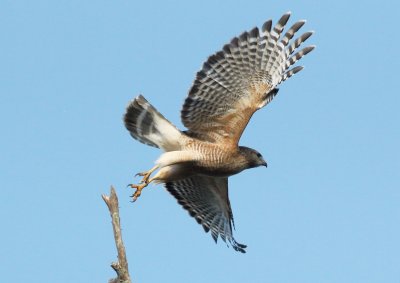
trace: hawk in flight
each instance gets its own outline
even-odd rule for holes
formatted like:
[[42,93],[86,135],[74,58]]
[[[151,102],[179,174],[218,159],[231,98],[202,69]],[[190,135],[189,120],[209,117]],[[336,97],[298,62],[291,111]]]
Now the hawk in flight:
[[252,115],[271,101],[277,93],[279,84],[301,70],[302,66],[291,67],[306,54],[313,50],[315,46],[309,46],[299,50],[299,46],[311,36],[313,32],[306,32],[292,41],[293,36],[305,24],[304,20],[297,21],[283,34],[290,15],[289,11],[273,26],[271,20],[266,21],[260,29],[257,27],[234,38],[218,52],[208,58],[197,75],[182,108],[181,119],[188,130],[180,131],[151,105],[143,96],[139,95],[128,105],[124,119],[125,125],[132,137],[143,143],[164,150],[154,167],[145,172],[136,174],[144,177],[139,184],[129,184],[135,191],[132,197],[134,202],[141,194],[142,189],[152,182],[164,184],[166,188],[189,213],[193,217],[201,224],[206,232],[210,231],[215,242],[220,237],[237,251],[245,252],[246,245],[237,243],[232,234],[233,216],[228,195],[228,177],[250,168],[268,165],[259,151],[238,144],[241,136]]

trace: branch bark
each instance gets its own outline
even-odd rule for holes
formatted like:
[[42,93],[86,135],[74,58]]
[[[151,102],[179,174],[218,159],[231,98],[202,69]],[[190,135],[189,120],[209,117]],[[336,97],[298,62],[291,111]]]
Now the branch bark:
[[119,211],[118,198],[116,194],[115,190],[111,185],[111,191],[109,196],[103,194],[102,197],[108,207],[112,221],[112,224],[114,233],[114,237],[118,254],[118,262],[112,262],[111,266],[117,274],[117,278],[111,279],[110,278],[109,283],[131,283],[125,249],[122,238],[120,223]]

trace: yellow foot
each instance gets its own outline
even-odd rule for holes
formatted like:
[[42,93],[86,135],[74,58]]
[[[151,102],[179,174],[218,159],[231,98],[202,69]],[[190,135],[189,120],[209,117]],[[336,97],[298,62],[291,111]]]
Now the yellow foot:
[[133,202],[137,200],[137,198],[141,195],[141,191],[150,183],[154,180],[154,178],[150,179],[150,175],[160,166],[158,164],[148,171],[139,173],[138,173],[134,176],[141,176],[143,177],[139,184],[130,184],[127,186],[136,189],[135,193],[131,196],[133,198]]
[[159,165],[157,165],[155,166],[149,170],[145,172],[141,172],[136,174],[135,176],[142,176],[143,178],[140,183],[143,184],[143,183],[146,184],[150,182],[149,179],[150,175],[157,169],[158,169]]
[[142,184],[137,184],[139,185],[133,184],[129,184],[128,186],[134,189],[136,189],[136,190],[132,196],[131,195],[132,199],[132,203],[133,201],[134,203],[141,194],[141,192],[148,184],[149,183],[144,183]]
[[137,176],[141,176],[143,177],[141,181],[140,182],[141,184],[145,184],[149,183],[149,178],[151,174],[154,171],[149,170],[151,171],[137,173],[135,176],[135,177]]

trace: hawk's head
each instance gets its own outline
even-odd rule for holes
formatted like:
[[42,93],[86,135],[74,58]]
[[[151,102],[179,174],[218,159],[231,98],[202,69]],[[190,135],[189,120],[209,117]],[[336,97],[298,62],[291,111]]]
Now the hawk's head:
[[240,145],[239,149],[242,154],[245,158],[247,163],[247,168],[253,168],[261,166],[263,166],[267,167],[267,163],[259,152],[253,149],[247,147],[241,146]]

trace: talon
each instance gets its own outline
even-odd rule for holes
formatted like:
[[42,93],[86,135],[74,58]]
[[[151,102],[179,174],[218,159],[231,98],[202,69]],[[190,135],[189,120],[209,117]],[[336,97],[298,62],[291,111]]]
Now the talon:
[[136,194],[136,191],[135,194],[134,194],[130,196],[132,199],[131,201],[132,203],[136,201],[137,199],[141,194],[140,192]]
[[143,177],[140,183],[143,184],[148,184],[149,182],[150,175],[157,169],[158,169],[159,165],[157,165],[155,166],[149,170],[145,172],[140,172],[135,175],[135,177],[140,176],[142,176]]
[[135,202],[140,195],[141,195],[141,191],[150,183],[151,183],[153,179],[150,179],[150,175],[160,166],[158,165],[157,165],[148,171],[144,172],[140,172],[135,175],[135,177],[137,176],[141,176],[143,177],[139,184],[128,184],[128,187],[130,187],[136,190],[132,196],[132,202]]
[[136,189],[136,190],[132,196],[131,195],[132,199],[132,202],[135,202],[141,194],[141,191],[149,184],[139,184],[137,185],[133,184],[129,184],[130,187],[134,189]]
[[136,174],[135,173],[135,177],[140,176],[145,176],[146,172],[140,172]]
[[143,177],[141,181],[140,180],[140,184],[145,184],[149,183],[149,178],[152,172],[140,172],[136,174],[135,177],[140,176],[142,176]]

